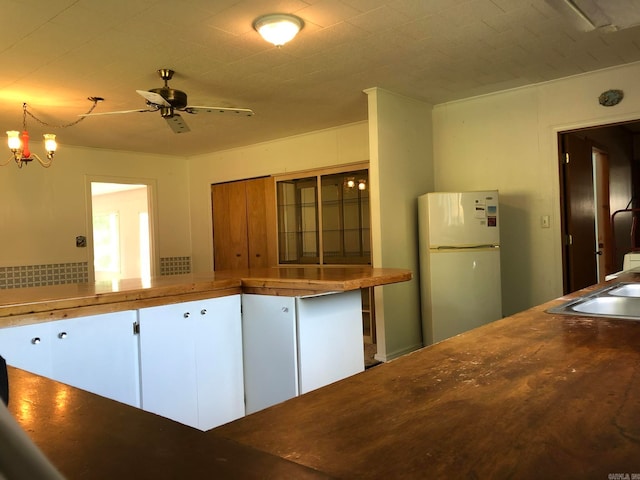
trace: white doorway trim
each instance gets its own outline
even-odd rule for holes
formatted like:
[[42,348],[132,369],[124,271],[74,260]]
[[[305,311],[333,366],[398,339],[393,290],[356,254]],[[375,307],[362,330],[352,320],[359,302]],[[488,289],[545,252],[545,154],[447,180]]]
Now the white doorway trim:
[[86,225],[87,239],[86,245],[88,261],[89,281],[91,283],[95,282],[94,251],[93,226],[93,216],[92,183],[109,183],[127,185],[145,185],[147,188],[147,204],[149,227],[150,267],[151,277],[157,276],[159,271],[159,258],[157,254],[157,239],[158,235],[157,218],[157,181],[154,179],[135,177],[128,177],[85,175],[85,199],[87,207]]

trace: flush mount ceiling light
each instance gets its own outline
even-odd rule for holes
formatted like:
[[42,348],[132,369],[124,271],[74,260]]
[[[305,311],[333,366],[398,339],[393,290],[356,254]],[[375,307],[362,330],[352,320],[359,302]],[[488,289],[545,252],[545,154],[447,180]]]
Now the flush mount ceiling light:
[[254,29],[267,41],[279,47],[292,40],[303,27],[304,23],[301,19],[293,15],[285,14],[271,14],[258,17],[253,24]]

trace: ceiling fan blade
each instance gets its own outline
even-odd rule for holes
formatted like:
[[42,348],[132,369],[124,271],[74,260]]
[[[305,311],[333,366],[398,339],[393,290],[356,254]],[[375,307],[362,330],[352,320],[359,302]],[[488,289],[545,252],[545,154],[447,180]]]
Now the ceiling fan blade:
[[157,93],[143,90],[136,90],[137,93],[147,100],[150,104],[162,106],[171,107],[171,104],[163,97]]
[[181,110],[191,114],[206,113],[225,113],[241,115],[246,116],[250,116],[254,115],[253,110],[246,108],[222,107],[200,106],[188,106]]
[[114,111],[93,113],[77,115],[80,117],[97,116],[106,115],[119,114],[123,114],[141,112],[154,112],[158,110],[156,109],[136,109],[136,110]]
[[189,127],[186,124],[182,118],[179,114],[175,114],[168,117],[164,117],[171,129],[176,133],[185,133],[190,131]]

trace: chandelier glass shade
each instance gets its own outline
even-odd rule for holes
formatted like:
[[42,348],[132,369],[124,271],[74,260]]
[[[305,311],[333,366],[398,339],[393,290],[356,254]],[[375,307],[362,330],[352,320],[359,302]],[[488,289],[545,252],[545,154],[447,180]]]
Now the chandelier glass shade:
[[30,138],[26,123],[27,114],[41,125],[60,128],[67,128],[75,125],[84,119],[95,107],[98,103],[104,100],[102,97],[87,97],[93,103],[87,114],[81,115],[79,119],[66,124],[51,125],[36,117],[32,112],[28,111],[26,103],[23,103],[23,118],[22,131],[12,130],[7,131],[7,143],[12,155],[8,160],[0,164],[0,166],[6,165],[13,159],[19,168],[35,159],[44,167],[51,166],[57,148],[56,135],[51,133],[46,133],[43,135],[46,154],[45,159],[30,151],[29,142]]

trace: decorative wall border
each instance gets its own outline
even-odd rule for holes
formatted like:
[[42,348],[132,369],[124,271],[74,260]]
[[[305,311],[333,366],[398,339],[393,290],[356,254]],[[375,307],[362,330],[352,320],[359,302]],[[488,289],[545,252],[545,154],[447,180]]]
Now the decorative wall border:
[[191,273],[191,256],[183,256],[179,257],[160,257],[160,276],[171,275],[187,274]]
[[0,267],[0,289],[6,289],[63,284],[88,283],[88,262],[72,262],[70,263],[62,263]]
[[[11,266],[0,266],[0,289],[7,289],[66,284],[88,283],[89,275],[88,262],[72,262],[70,263],[62,263],[31,265]],[[169,257],[160,258],[160,275],[175,275],[191,273],[191,256]]]

